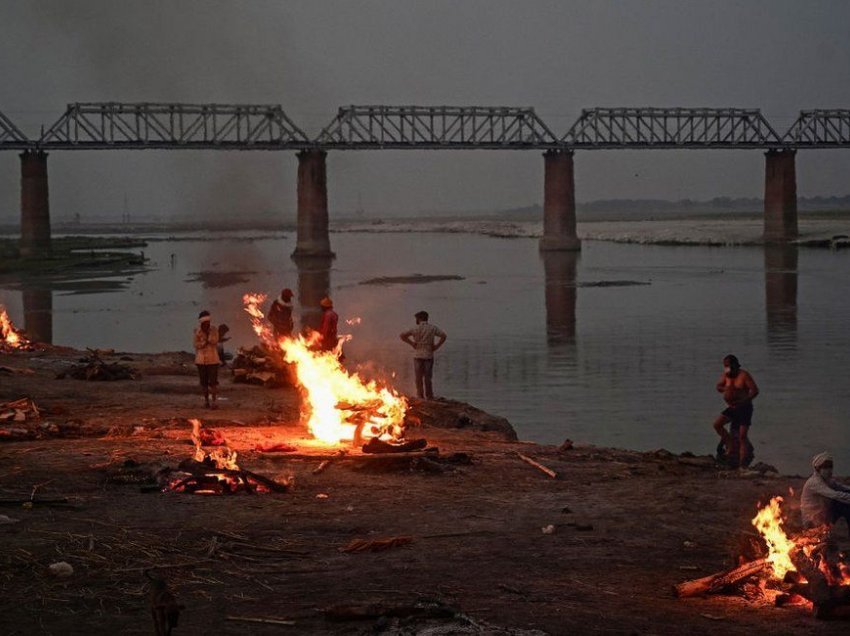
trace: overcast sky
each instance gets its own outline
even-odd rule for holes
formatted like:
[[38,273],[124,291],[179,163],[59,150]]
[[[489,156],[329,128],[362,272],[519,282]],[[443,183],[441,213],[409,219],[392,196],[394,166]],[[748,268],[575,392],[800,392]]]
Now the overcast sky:
[[[32,137],[59,117],[67,103],[77,101],[279,103],[311,137],[333,118],[338,107],[349,104],[490,105],[533,106],[556,133],[564,133],[585,106],[756,107],[783,133],[801,109],[850,107],[850,1],[716,1],[697,0],[643,1],[427,0],[246,1],[194,0],[0,0],[0,109]],[[294,219],[296,162],[293,152],[53,152],[49,158],[51,210],[54,217],[121,215],[125,195],[133,215],[160,215],[176,220],[202,216],[275,214]],[[327,159],[331,215],[358,207],[386,216],[431,211],[502,209],[542,202],[543,161],[538,151],[332,152]],[[759,151],[599,151],[576,153],[576,184],[578,201],[608,198],[709,198],[720,195],[761,197],[764,183],[764,159]],[[798,191],[801,196],[850,194],[850,150],[802,151],[797,157]],[[15,152],[0,153],[0,222],[15,222],[19,217],[19,166]]]

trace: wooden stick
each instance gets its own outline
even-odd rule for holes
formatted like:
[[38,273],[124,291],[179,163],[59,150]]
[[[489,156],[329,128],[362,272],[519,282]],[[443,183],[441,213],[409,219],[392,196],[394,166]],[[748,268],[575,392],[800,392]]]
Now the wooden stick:
[[283,619],[271,618],[248,617],[236,616],[231,616],[227,615],[224,620],[231,621],[249,622],[256,623],[271,624],[292,626],[296,625],[296,621]]
[[73,505],[68,502],[67,498],[49,499],[38,499],[22,498],[20,499],[0,499],[0,506],[19,506],[25,504],[32,504],[33,506],[40,505]]
[[547,475],[552,478],[557,478],[557,473],[553,470],[543,465],[527,456],[517,452],[517,455],[521,460],[539,470]]
[[331,464],[331,460],[326,459],[321,462],[312,472],[313,475],[319,474],[326,470]]
[[182,563],[155,565],[149,565],[137,567],[110,570],[114,573],[117,572],[123,573],[124,572],[132,572],[148,570],[157,570],[187,567],[194,567],[199,564],[212,562],[216,559],[201,559]]
[[767,561],[764,557],[744,564],[735,568],[698,579],[685,581],[674,586],[674,592],[678,598],[685,598],[718,592],[723,588],[734,584],[747,577],[760,572],[767,566]]

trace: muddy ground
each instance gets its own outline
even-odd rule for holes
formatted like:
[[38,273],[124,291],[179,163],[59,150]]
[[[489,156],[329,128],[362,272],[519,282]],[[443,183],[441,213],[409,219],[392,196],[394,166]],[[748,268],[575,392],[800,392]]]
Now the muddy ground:
[[[13,369],[0,376],[0,402],[30,396],[42,410],[41,419],[16,424],[44,438],[0,442],[0,500],[68,498],[68,505],[2,505],[0,513],[16,521],[0,525],[0,634],[153,634],[144,569],[157,567],[185,608],[174,634],[442,634],[612,633],[619,634],[847,634],[849,620],[815,621],[803,607],[775,608],[766,600],[726,596],[677,601],[670,592],[673,584],[730,567],[754,534],[750,522],[758,502],[801,486],[801,478],[717,469],[711,459],[580,446],[565,450],[507,439],[498,422],[456,403],[414,404],[423,425],[410,432],[439,448],[440,461],[408,464],[382,471],[354,450],[317,475],[312,471],[335,451],[309,442],[299,422],[296,390],[232,384],[224,373],[220,410],[203,410],[190,355],[180,353],[105,355],[103,359],[136,367],[141,379],[112,382],[54,379],[83,354],[53,347],[48,351],[0,355],[0,364]],[[176,464],[191,454],[189,417],[221,432],[239,455],[240,466],[276,479],[294,479],[290,493],[216,496],[141,491],[139,484],[117,478],[132,466],[142,472]],[[410,542],[379,552],[342,552],[353,540],[410,537]],[[297,449],[290,453],[259,453],[255,446],[272,440],[290,443]],[[518,458],[519,451],[558,472],[554,480]],[[67,577],[51,576],[48,566],[63,560],[75,570]],[[279,622],[249,622],[232,617]]]

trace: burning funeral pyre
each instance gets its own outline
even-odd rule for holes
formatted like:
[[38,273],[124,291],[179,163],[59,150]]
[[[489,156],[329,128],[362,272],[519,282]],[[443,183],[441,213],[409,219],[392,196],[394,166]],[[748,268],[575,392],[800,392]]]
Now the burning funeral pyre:
[[850,605],[850,555],[843,553],[827,525],[806,530],[790,538],[784,530],[781,508],[782,497],[775,497],[759,510],[752,522],[766,545],[766,556],[744,563],[735,568],[695,580],[685,581],[674,588],[678,597],[689,597],[717,593],[740,593],[748,586],[764,598],[772,599],[776,606],[793,605],[809,605],[815,617],[826,618],[838,607]]
[[28,340],[20,331],[15,328],[8,315],[4,306],[0,304],[0,350],[18,350],[31,348]]
[[280,483],[256,473],[240,468],[237,462],[237,453],[224,446],[219,446],[209,451],[203,448],[201,422],[196,419],[191,419],[192,428],[192,440],[195,447],[193,457],[182,461],[178,466],[177,471],[170,474],[165,490],[170,491],[212,495],[243,493],[254,494],[272,492],[288,492],[289,483]]
[[268,349],[282,354],[284,362],[293,366],[296,382],[303,399],[302,418],[313,437],[324,444],[337,444],[348,441],[357,446],[372,439],[389,443],[403,438],[404,420],[408,405],[406,400],[392,389],[372,380],[368,381],[345,369],[339,360],[341,342],[334,351],[321,351],[316,346],[318,334],[299,335],[276,339],[260,308],[267,297],[262,294],[246,294],[243,298],[245,309],[251,317],[254,330]]

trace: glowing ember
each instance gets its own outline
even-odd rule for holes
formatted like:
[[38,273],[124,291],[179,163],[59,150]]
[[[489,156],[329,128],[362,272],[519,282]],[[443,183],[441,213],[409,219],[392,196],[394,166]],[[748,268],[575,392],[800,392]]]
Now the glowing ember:
[[260,309],[266,297],[262,294],[246,294],[243,298],[246,311],[251,317],[255,332],[270,348],[281,350],[285,362],[294,365],[298,385],[303,394],[305,405],[301,415],[312,435],[320,441],[330,444],[351,440],[358,441],[376,437],[383,439],[398,439],[402,437],[404,417],[408,407],[406,399],[390,388],[380,386],[377,382],[364,380],[356,373],[349,373],[338,360],[339,349],[346,338],[342,338],[335,351],[321,351],[316,348],[318,334],[314,332],[276,340]]
[[20,348],[28,344],[27,339],[22,336],[15,328],[10,319],[4,307],[0,304],[0,344],[4,345],[10,348]]
[[767,505],[760,509],[752,522],[766,542],[769,552],[767,559],[772,568],[775,578],[782,579],[788,571],[797,571],[790,558],[791,551],[796,548],[796,544],[788,538],[782,527],[783,523],[781,516],[780,504],[784,500],[778,496],[771,499]]

